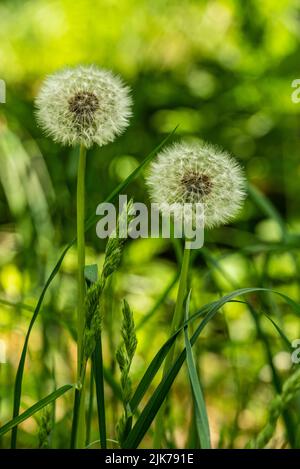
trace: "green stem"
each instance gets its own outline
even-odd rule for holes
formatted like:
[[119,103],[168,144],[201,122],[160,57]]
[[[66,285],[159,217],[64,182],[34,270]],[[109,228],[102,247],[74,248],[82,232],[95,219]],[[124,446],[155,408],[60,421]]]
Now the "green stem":
[[93,366],[91,363],[90,376],[90,380],[89,399],[87,417],[87,425],[86,437],[85,446],[87,447],[90,443],[92,421],[93,413],[94,392],[94,377]]
[[96,346],[92,358],[93,365],[94,371],[94,376],[96,387],[96,395],[97,407],[98,421],[99,433],[100,437],[101,449],[106,449],[106,420],[105,411],[104,388],[103,365],[102,343],[101,332],[96,339]]
[[[85,388],[81,385],[75,389],[75,395],[73,413],[70,448],[73,449],[80,447],[83,448],[84,446],[82,439],[84,436],[84,431],[79,438],[80,420],[82,418],[82,414],[84,407],[81,402],[84,401],[85,395]],[[84,383],[85,379],[86,367],[86,363],[84,363],[82,367],[80,379],[77,381],[80,383]],[[84,430],[84,426],[83,426],[82,430]]]
[[85,231],[84,227],[85,209],[85,178],[86,156],[86,148],[81,144],[79,157],[77,181],[77,244],[78,266],[78,307],[77,326],[78,338],[77,361],[77,376],[79,379],[81,368],[82,346],[83,334],[85,321],[84,312],[85,282],[84,274],[85,262]]
[[[187,291],[187,284],[189,267],[190,259],[190,252],[189,241],[186,241],[183,255],[180,276],[179,285],[175,309],[172,321],[170,335],[171,335],[179,328],[183,321],[184,316],[183,313],[183,306]],[[153,446],[154,448],[159,449],[160,448],[164,432],[164,424],[165,404],[163,404],[160,409],[157,415],[154,435]],[[163,371],[163,376],[164,378],[172,366],[173,362],[175,347],[175,342],[169,351],[169,352],[166,358]]]
[[[84,302],[86,290],[84,273],[85,265],[85,229],[84,225],[85,217],[85,179],[86,157],[86,149],[82,144],[80,147],[77,180],[77,245],[78,267],[78,298],[77,321],[77,380],[80,382],[82,370],[83,346],[83,337],[85,322],[85,317]],[[84,435],[85,431],[85,402],[84,382],[81,382],[82,387],[78,420],[77,419],[75,433],[77,435],[76,442],[76,447],[84,447],[85,439]]]

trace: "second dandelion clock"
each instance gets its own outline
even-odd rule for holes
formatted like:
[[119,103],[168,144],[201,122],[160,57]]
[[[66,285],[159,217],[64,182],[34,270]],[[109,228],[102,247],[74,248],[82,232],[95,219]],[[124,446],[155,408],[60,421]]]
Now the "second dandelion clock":
[[195,207],[197,203],[203,205],[205,227],[210,228],[221,225],[233,219],[239,210],[245,197],[245,181],[242,169],[236,161],[225,152],[209,144],[191,144],[183,142],[174,144],[161,152],[151,166],[147,181],[150,192],[151,200],[158,205],[163,215],[173,215],[175,220],[187,215],[184,207],[188,204]]

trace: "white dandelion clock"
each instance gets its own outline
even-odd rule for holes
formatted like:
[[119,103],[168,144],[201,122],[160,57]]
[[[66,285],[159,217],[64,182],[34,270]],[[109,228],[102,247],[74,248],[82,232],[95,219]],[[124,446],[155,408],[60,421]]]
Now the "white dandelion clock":
[[111,72],[99,69],[93,66],[80,66],[75,68],[66,69],[48,77],[45,81],[36,100],[36,112],[38,121],[41,126],[55,141],[64,145],[76,145],[80,147],[78,160],[76,209],[77,217],[77,257],[78,261],[77,284],[78,288],[77,311],[77,379],[79,383],[83,381],[78,400],[82,402],[81,406],[74,407],[72,430],[71,447],[84,447],[84,396],[82,392],[84,381],[82,377],[82,368],[86,351],[84,342],[86,322],[85,244],[85,175],[87,150],[95,143],[101,146],[113,141],[128,125],[128,120],[131,114],[131,100],[128,87],[124,85],[120,78],[114,76]]
[[[184,322],[184,302],[187,297],[190,256],[194,234],[186,231],[186,225],[193,225],[201,229],[202,236],[204,227],[209,228],[220,225],[234,218],[240,209],[245,196],[245,181],[242,169],[235,160],[226,153],[209,144],[191,144],[182,142],[169,147],[162,151],[151,165],[146,181],[150,192],[151,200],[161,212],[163,216],[174,217],[174,226],[183,222],[185,242],[182,259],[177,296],[171,327],[171,336]],[[165,408],[162,407],[157,417],[154,435],[154,448],[160,448],[163,435]],[[174,344],[165,360],[163,375],[165,377],[174,364]],[[210,437],[208,433],[204,446],[210,448]],[[199,248],[204,244],[201,236]],[[198,211],[199,205],[201,209],[200,215]],[[188,206],[192,210],[186,210]]]
[[[156,203],[163,215],[173,214],[175,220],[181,220],[188,216],[195,216],[197,204],[202,204],[204,215],[204,221],[205,227],[210,228],[223,224],[233,219],[240,209],[245,196],[245,179],[240,165],[225,152],[209,144],[189,144],[184,142],[175,144],[162,151],[151,165],[147,181],[152,202]],[[193,208],[191,212],[185,209],[187,205]]]
[[60,71],[48,77],[43,84],[36,100],[36,113],[39,124],[55,141],[64,145],[73,145],[80,144],[88,148],[95,144],[101,146],[113,141],[117,135],[123,132],[128,125],[128,121],[131,114],[131,106],[132,102],[129,92],[129,88],[123,84],[122,80],[108,71],[100,69],[94,66],[80,66]]

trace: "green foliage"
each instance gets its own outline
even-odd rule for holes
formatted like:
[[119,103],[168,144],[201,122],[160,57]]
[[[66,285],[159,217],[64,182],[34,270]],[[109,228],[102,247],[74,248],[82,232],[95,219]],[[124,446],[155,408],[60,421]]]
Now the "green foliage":
[[[182,329],[168,337],[176,296],[181,248],[181,244],[157,239],[133,240],[124,250],[117,238],[106,244],[95,236],[96,208],[100,202],[116,200],[119,193],[127,193],[129,199],[149,203],[142,175],[149,162],[171,136],[167,135],[179,124],[175,137],[195,141],[208,140],[226,149],[239,159],[249,180],[249,197],[236,223],[205,233],[205,249],[194,253],[190,277],[191,296],[189,326],[192,354],[205,399],[211,430],[211,447],[243,448],[250,439],[250,447],[300,447],[296,424],[300,410],[297,372],[290,360],[291,343],[298,337],[300,288],[299,121],[300,104],[291,101],[292,81],[297,78],[299,50],[299,6],[296,0],[233,2],[229,0],[156,2],[120,0],[112,6],[106,1],[32,1],[3,0],[0,4],[0,33],[1,45],[0,78],[6,82],[7,102],[0,105],[0,413],[0,447],[10,447],[10,433],[13,429],[12,446],[23,448],[47,445],[50,423],[46,414],[57,398],[57,415],[51,427],[51,448],[69,447],[73,391],[61,385],[74,381],[76,356],[76,275],[75,234],[76,149],[56,146],[35,124],[33,100],[45,75],[67,65],[93,63],[120,73],[133,90],[134,113],[129,130],[111,145],[92,148],[87,157],[86,196],[86,253],[88,265],[97,262],[104,272],[96,279],[94,270],[85,270],[89,288],[86,302],[85,359],[92,356],[96,392],[92,413],[90,439],[100,441],[100,447],[113,446],[120,414],[128,416],[122,447],[152,446],[151,426],[164,399],[171,393],[169,412],[164,420],[168,447],[189,446],[187,435],[193,433],[190,422],[195,422],[194,406],[186,373],[180,372],[190,350]],[[128,378],[138,384],[124,393],[131,398],[125,411],[115,355],[119,340],[120,306],[123,297],[134,310],[139,345]],[[167,377],[160,381],[164,359],[175,341],[182,349]],[[125,345],[119,359],[125,371],[129,360]],[[195,372],[189,353],[190,374]],[[291,440],[287,431],[289,424],[294,435]],[[101,341],[95,339],[95,331],[101,332]],[[4,346],[6,362],[1,361]]]

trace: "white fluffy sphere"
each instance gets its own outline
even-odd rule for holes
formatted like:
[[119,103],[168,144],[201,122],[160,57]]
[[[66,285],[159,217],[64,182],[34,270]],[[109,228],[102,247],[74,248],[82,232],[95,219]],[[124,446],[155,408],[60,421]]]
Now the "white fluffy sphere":
[[174,144],[162,151],[151,165],[148,176],[146,181],[150,191],[151,201],[157,204],[162,213],[166,215],[172,213],[175,219],[182,219],[185,215],[184,204],[203,204],[204,212],[204,224],[208,229],[225,223],[233,219],[239,210],[245,197],[245,180],[243,172],[239,164],[225,152],[210,144],[186,143],[182,142]]
[[129,88],[123,84],[122,80],[108,71],[100,69],[94,66],[80,66],[60,71],[48,77],[43,84],[36,100],[36,113],[39,124],[55,141],[64,145],[70,145],[83,144],[87,149],[95,143],[101,146],[113,141],[128,125],[128,120],[131,115],[131,106],[132,102],[129,92]]

